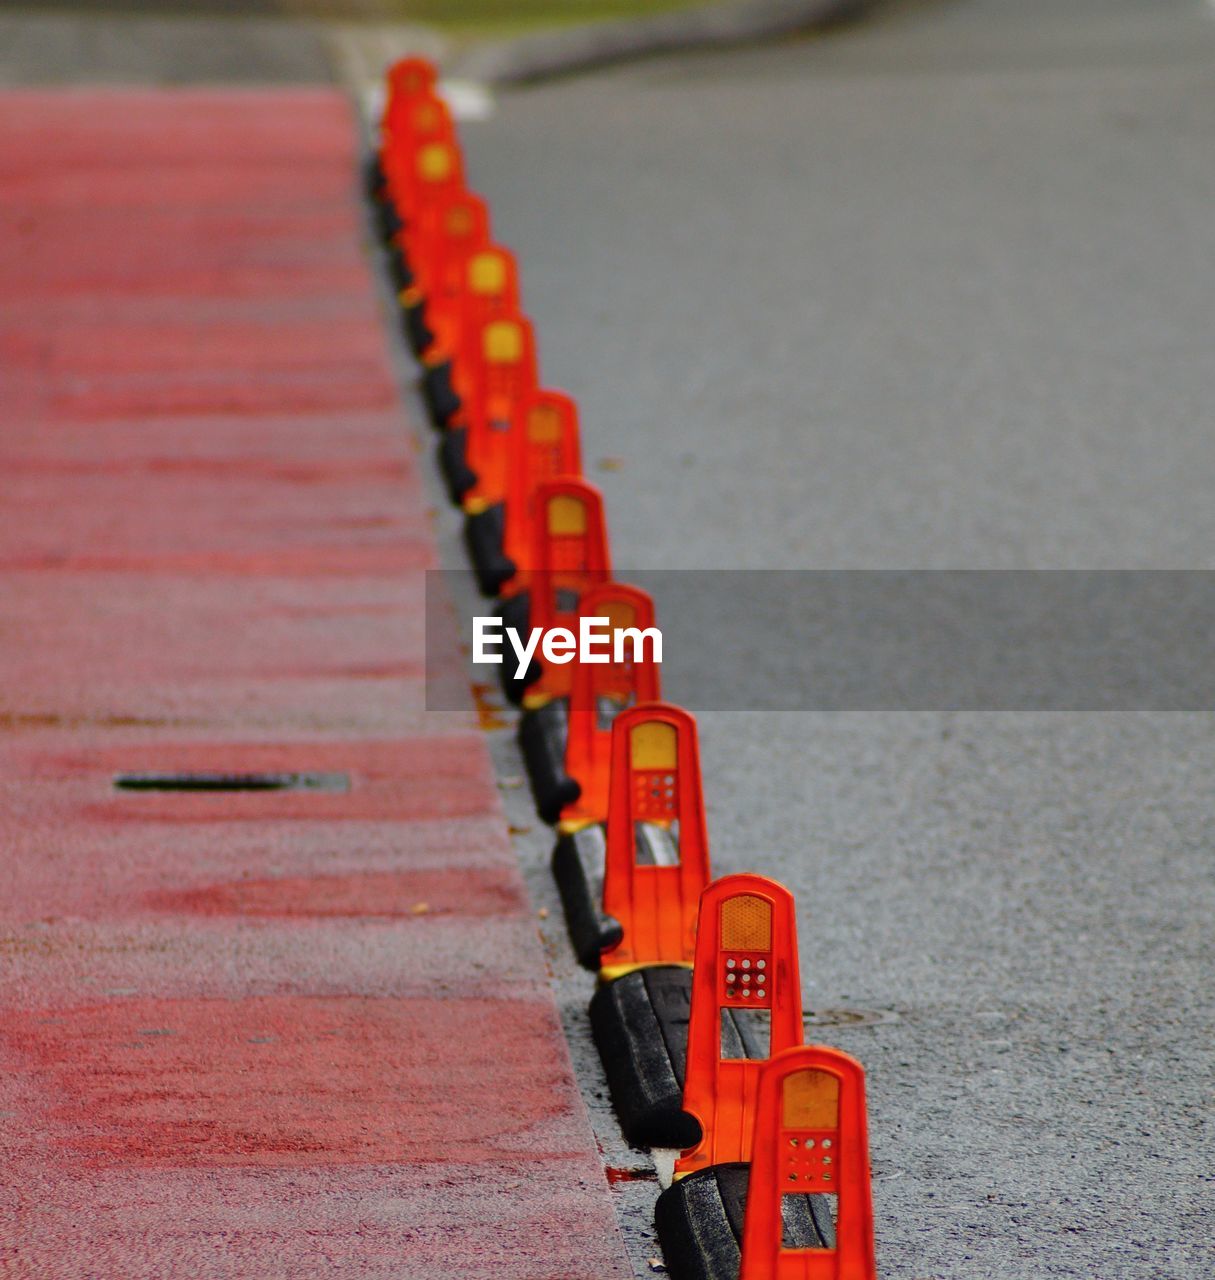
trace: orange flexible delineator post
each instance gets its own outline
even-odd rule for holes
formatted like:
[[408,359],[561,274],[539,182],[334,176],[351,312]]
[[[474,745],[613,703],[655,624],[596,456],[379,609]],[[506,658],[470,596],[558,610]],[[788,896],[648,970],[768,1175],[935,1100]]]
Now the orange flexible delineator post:
[[696,940],[683,1107],[701,1123],[702,1141],[682,1154],[675,1164],[676,1178],[711,1165],[750,1161],[759,1074],[764,1058],[722,1058],[722,1012],[737,1010],[766,1010],[769,1018],[769,1057],[803,1043],[801,988],[797,949],[795,908],[792,894],[780,883],[752,873],[727,876],[709,885],[701,898]]
[[[411,168],[418,149],[427,142],[454,136],[454,124],[447,105],[431,92],[410,98],[394,106],[391,124],[386,125],[381,147],[381,166],[390,191],[403,196],[411,180]],[[399,207],[402,218],[412,211]]]
[[[558,391],[538,388],[528,400],[510,448],[506,500],[466,514],[465,538],[480,590],[486,596],[516,596],[526,587],[534,533],[534,497],[537,486],[545,479],[581,472],[576,408],[570,396]],[[422,387],[435,421],[451,400],[432,408],[431,401],[438,402],[442,392],[432,394],[430,383],[439,384],[445,370],[441,367],[424,373]],[[564,757],[564,730],[562,726],[560,749],[549,754],[554,766],[561,767]],[[548,821],[556,821],[555,811]]]
[[523,418],[538,386],[534,331],[528,318],[517,312],[497,316],[483,323],[466,346],[470,374],[462,415],[466,428],[465,463],[476,480],[461,496],[465,510],[475,512],[505,498],[512,452]]
[[435,335],[430,326],[431,315],[442,311],[441,282],[445,268],[452,259],[458,259],[488,240],[489,216],[485,202],[468,191],[460,179],[446,184],[405,228],[395,243],[409,269],[407,277],[400,280],[398,298],[404,313],[406,334],[414,354],[420,357],[433,344]]
[[510,251],[489,242],[487,210],[474,233],[460,237],[449,235],[435,241],[432,249],[431,290],[427,297],[427,345],[420,354],[423,366],[422,394],[433,424],[438,428],[456,425],[469,391],[470,376],[464,337],[497,315],[513,313],[518,307],[517,265]]
[[[583,594],[578,613],[579,619],[605,617],[610,638],[603,646],[605,662],[575,661],[567,719],[565,773],[579,784],[580,797],[561,812],[562,830],[573,830],[578,826],[607,820],[612,759],[613,720],[631,705],[657,702],[660,697],[660,679],[653,637],[644,634],[656,627],[653,599],[641,589],[610,581]],[[619,632],[624,642],[620,663],[615,660],[615,638]],[[694,751],[695,726],[691,730]]]
[[[698,907],[710,875],[695,719],[689,713],[671,704],[651,703],[632,707],[616,716],[611,729],[611,768],[603,895],[604,913],[621,923],[622,937],[618,945],[602,954],[600,974],[606,981],[646,965],[690,965],[696,949]],[[644,845],[638,840],[642,823],[666,830],[677,850],[674,865],[647,865],[638,861]]]
[[449,253],[437,272],[436,297],[442,300],[442,311],[431,315],[435,336],[434,345],[426,354],[427,364],[450,358],[454,361],[455,389],[462,402],[474,391],[469,355],[475,356],[475,337],[492,319],[518,312],[520,298],[516,257],[510,250],[498,244],[484,242],[465,247],[464,253]]
[[577,406],[572,397],[563,392],[549,389],[537,389],[523,414],[523,428],[513,446],[510,456],[502,548],[505,555],[515,566],[516,573],[508,588],[513,592],[525,586],[535,547],[535,497],[538,487],[546,481],[561,476],[572,477],[581,474],[581,456]]
[[406,58],[392,65],[386,74],[384,106],[379,121],[379,133],[376,150],[378,175],[377,187],[387,183],[387,175],[402,142],[408,140],[415,125],[414,107],[416,103],[439,101],[435,92],[436,68],[426,59]]
[[381,127],[389,134],[401,131],[401,115],[414,100],[434,95],[437,76],[436,68],[428,59],[417,57],[407,57],[399,60],[391,65],[386,75],[386,103],[381,119]]
[[457,174],[462,178],[463,164],[454,124],[447,109],[435,99],[411,104],[410,111],[429,127],[416,133],[408,132],[387,138],[382,163],[388,195],[406,227],[413,230],[423,205],[423,196],[432,199],[437,186]]
[[[864,1076],[860,1063],[838,1050],[817,1045],[788,1048],[768,1061],[760,1071],[755,1117],[755,1132],[746,1202],[739,1280],[876,1280],[876,1267]],[[782,1198],[787,1195],[828,1194],[836,1196],[835,1248],[786,1248],[783,1244]]]
[[422,253],[431,237],[437,233],[439,213],[445,203],[466,189],[462,156],[454,130],[450,125],[435,136],[408,150],[404,163],[395,166],[390,176],[390,193],[394,204],[405,220],[401,242],[413,261],[421,262]]
[[450,295],[453,300],[458,300],[464,287],[463,270],[469,257],[482,251],[490,242],[490,214],[486,200],[463,187],[447,192],[429,221],[420,244],[427,260],[425,277],[436,301]]
[[[557,476],[538,484],[533,498],[532,545],[528,570],[527,612],[529,629],[576,628],[577,611],[583,593],[612,576],[602,493],[579,476]],[[541,663],[539,678],[529,686],[523,704],[533,708],[555,697],[567,697],[573,682],[570,665]]]
[[458,293],[460,267],[465,259],[488,242],[490,223],[488,207],[482,198],[460,186],[447,190],[426,216],[424,229],[419,229],[409,243],[416,265],[415,293],[424,295],[429,306],[441,301],[446,290],[453,294]]

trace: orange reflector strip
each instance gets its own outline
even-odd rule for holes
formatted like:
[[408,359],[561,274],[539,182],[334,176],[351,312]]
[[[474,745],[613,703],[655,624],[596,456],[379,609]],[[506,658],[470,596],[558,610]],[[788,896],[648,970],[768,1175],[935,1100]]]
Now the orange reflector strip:
[[548,503],[545,513],[549,536],[581,536],[586,534],[588,518],[586,506],[582,500],[571,496],[560,495],[555,497]]
[[772,917],[772,908],[769,900],[757,896],[741,894],[725,901],[722,906],[721,945],[725,950],[758,950],[769,951],[771,947]]
[[821,1129],[836,1128],[838,1121],[839,1079],[828,1072],[806,1069],[787,1075],[784,1080],[782,1095],[782,1122],[785,1128],[804,1129]]
[[443,224],[446,235],[452,237],[464,237],[469,235],[473,229],[473,218],[470,210],[466,204],[457,203],[449,206],[445,212]]

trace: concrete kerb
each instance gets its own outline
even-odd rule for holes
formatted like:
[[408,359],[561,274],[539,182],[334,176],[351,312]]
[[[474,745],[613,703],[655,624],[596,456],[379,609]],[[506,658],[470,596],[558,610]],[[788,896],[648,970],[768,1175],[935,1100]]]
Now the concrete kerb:
[[727,2],[635,19],[582,25],[532,34],[500,42],[479,44],[453,52],[442,69],[448,77],[494,85],[520,84],[586,70],[616,62],[650,55],[751,43],[843,23],[860,16],[875,0],[727,0]]

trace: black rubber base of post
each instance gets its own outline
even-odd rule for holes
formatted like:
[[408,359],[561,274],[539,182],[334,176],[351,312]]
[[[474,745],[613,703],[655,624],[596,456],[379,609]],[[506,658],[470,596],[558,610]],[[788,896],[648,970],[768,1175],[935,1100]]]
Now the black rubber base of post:
[[[675,1182],[658,1197],[654,1219],[667,1270],[673,1280],[738,1280],[741,1260],[741,1244],[750,1166],[732,1163],[707,1167]],[[834,1248],[835,1232],[828,1196],[805,1194],[789,1197],[785,1202],[784,1239],[787,1248]]]
[[438,446],[437,455],[440,469],[451,500],[456,505],[461,505],[464,495],[476,484],[477,476],[469,467],[466,460],[467,434],[465,427],[454,427],[446,430]]
[[452,363],[450,359],[425,367],[420,380],[421,395],[433,426],[439,429],[445,428],[460,410],[461,402],[452,384]]
[[602,913],[602,889],[606,851],[606,831],[602,824],[593,824],[573,833],[559,836],[553,851],[551,868],[560,893],[571,945],[580,964],[589,970],[599,971],[602,952],[619,944],[623,934],[620,922]]
[[403,331],[411,349],[415,356],[420,356],[433,342],[434,336],[426,324],[424,300],[420,299],[402,307],[402,323]]
[[376,152],[372,151],[366,155],[362,170],[364,193],[370,199],[379,201],[385,185],[385,177],[379,156]]
[[496,597],[516,572],[516,565],[503,551],[506,509],[504,503],[496,503],[483,511],[466,516],[464,526],[464,540],[474,571],[479,590],[487,597]]
[[566,806],[579,798],[582,790],[576,780],[566,774],[564,764],[568,724],[568,707],[566,699],[554,699],[538,708],[525,711],[519,721],[518,740],[527,769],[538,813],[545,822],[555,824]]
[[372,201],[372,210],[376,231],[382,242],[388,244],[403,230],[403,223],[392,201],[385,191]]
[[[520,706],[528,688],[539,680],[542,673],[539,663],[533,659],[521,678],[516,677],[517,661],[509,640],[504,639],[504,660],[498,667],[500,683],[504,696],[514,706]],[[499,606],[497,613],[503,620],[505,627],[515,629],[521,638],[525,640],[530,630],[530,609],[528,593],[524,591],[510,597]]]
[[401,293],[412,286],[414,282],[413,274],[402,252],[396,244],[390,243],[387,249],[387,268],[391,282],[397,295]]
[[606,1073],[613,1104],[626,1139],[634,1146],[688,1148],[700,1140],[700,1125],[682,1109],[682,1088],[686,1063],[688,1023],[691,992],[691,970],[680,966],[661,965],[635,970],[597,989],[590,1006],[591,1029]]
[[[591,1001],[590,1018],[593,1036],[598,1047],[621,1128],[630,1144],[687,1148],[699,1141],[699,1124],[681,1109],[693,971],[682,966],[658,965],[635,970],[600,987]],[[757,1022],[757,1010],[725,1009],[721,1020],[721,1050],[724,1058],[766,1059],[769,1052],[767,1033]],[[577,860],[587,880],[589,849]],[[572,881],[576,871],[563,859],[565,873]],[[589,938],[589,929],[580,925],[579,939]]]

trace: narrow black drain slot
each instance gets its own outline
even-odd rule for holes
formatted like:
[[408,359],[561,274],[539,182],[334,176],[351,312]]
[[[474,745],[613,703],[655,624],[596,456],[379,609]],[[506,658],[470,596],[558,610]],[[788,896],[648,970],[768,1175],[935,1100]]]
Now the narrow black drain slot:
[[344,773],[306,772],[273,773],[261,772],[191,772],[183,773],[138,772],[117,775],[114,779],[115,787],[122,790],[150,792],[275,792],[280,791],[345,792],[350,790],[349,774]]

